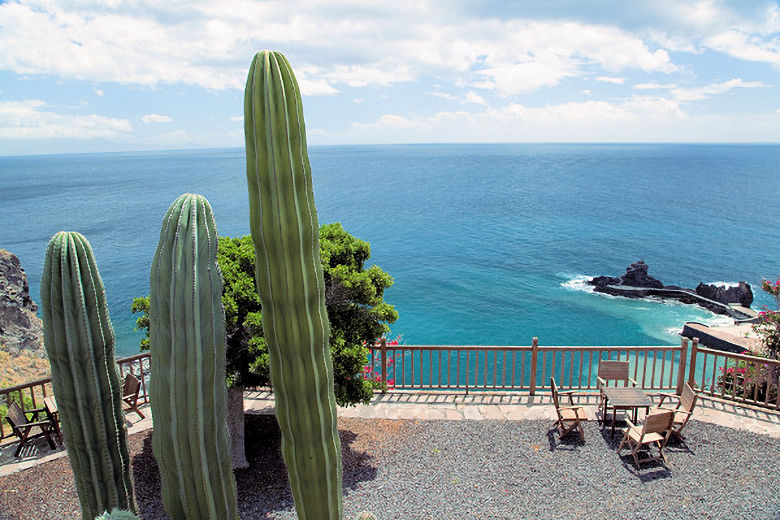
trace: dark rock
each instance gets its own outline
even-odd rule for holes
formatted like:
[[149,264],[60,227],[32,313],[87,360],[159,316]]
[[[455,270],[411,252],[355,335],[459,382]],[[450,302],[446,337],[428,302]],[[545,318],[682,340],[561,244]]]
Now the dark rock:
[[10,252],[0,249],[0,344],[4,345],[4,349],[13,356],[23,353],[40,357],[44,357],[43,340],[43,326],[42,321],[36,314],[38,308],[29,293],[29,287],[26,274],[17,257]]
[[649,275],[648,274],[648,265],[641,260],[640,260],[627,267],[625,275],[620,278],[622,285],[647,288],[661,288],[665,286],[661,281]]
[[753,293],[750,285],[745,282],[739,282],[738,286],[734,286],[726,288],[720,286],[701,283],[696,287],[695,292],[701,296],[716,301],[727,304],[732,303],[736,303],[744,307],[749,308],[753,301]]
[[715,286],[700,284],[695,291],[687,288],[671,285],[665,285],[658,279],[648,275],[648,266],[641,260],[628,266],[625,275],[619,277],[599,276],[592,279],[589,284],[594,286],[594,291],[611,295],[637,299],[646,298],[660,298],[673,300],[688,304],[696,304],[714,313],[730,316],[736,318],[745,318],[749,317],[729,307],[729,303],[736,303],[749,308],[753,300],[752,290],[748,284],[740,281],[739,286],[727,289]]

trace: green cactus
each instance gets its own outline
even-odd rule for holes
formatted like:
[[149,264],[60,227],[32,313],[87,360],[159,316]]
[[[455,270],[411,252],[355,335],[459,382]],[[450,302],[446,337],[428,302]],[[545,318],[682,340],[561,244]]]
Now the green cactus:
[[231,468],[226,416],[225,333],[224,313],[221,300],[222,281],[217,262],[217,229],[208,200],[199,195],[183,194],[173,202],[163,220],[160,238],[151,269],[150,294],[151,345],[152,357],[150,393],[154,425],[153,448],[161,473],[163,504],[168,514],[175,520],[222,519],[238,519],[236,483]]
[[51,376],[69,456],[84,519],[90,520],[102,512],[115,507],[135,510],[126,432],[121,405],[121,385],[115,364],[114,335],[108,312],[104,288],[90,244],[85,237],[75,232],[59,232],[50,241],[47,248],[41,286],[45,346],[51,366]]
[[244,111],[251,236],[256,250],[256,276],[263,312],[263,326],[270,353],[270,378],[274,388],[277,417],[282,434],[282,451],[298,516],[301,520],[324,519],[340,519],[342,510],[342,470],[340,445],[336,423],[336,405],[333,390],[333,370],[329,350],[329,324],[326,312],[324,286],[319,249],[319,230],[313,194],[300,92],[289,62],[278,52],[262,51],[254,56],[247,80]]
[[129,511],[115,508],[110,512],[107,511],[100,515],[93,520],[140,520],[138,516],[133,513]]

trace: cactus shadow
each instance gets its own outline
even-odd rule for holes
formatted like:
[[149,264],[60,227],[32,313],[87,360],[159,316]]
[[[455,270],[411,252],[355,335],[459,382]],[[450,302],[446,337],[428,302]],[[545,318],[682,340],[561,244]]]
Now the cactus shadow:
[[[281,433],[274,415],[247,415],[246,420],[245,437],[246,455],[251,467],[235,472],[238,490],[238,499],[239,511],[242,518],[261,518],[273,512],[294,510],[294,504],[281,451]],[[356,488],[359,483],[376,478],[377,468],[371,464],[372,457],[365,452],[353,450],[351,447],[357,437],[356,433],[341,429],[339,433],[342,446],[343,478],[344,491]]]
[[[278,512],[294,511],[294,504],[288,481],[286,468],[281,453],[281,434],[275,415],[246,415],[245,420],[245,445],[247,458],[250,464],[248,468],[235,471],[238,494],[238,505],[240,518],[262,518]],[[132,466],[135,493],[140,517],[146,520],[167,519],[162,503],[159,468],[153,454],[152,441],[153,431],[149,431],[133,449]],[[371,455],[364,450],[352,449],[358,435],[347,429],[341,429],[339,433],[342,446],[343,478],[343,488],[345,493],[356,488],[361,482],[373,480],[377,475],[377,468]]]

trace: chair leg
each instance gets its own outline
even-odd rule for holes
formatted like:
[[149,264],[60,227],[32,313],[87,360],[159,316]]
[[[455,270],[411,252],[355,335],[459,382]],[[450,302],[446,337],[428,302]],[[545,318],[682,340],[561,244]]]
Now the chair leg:
[[623,439],[622,439],[617,451],[618,451],[619,454],[621,450],[622,450],[624,445],[629,437],[628,438],[628,433],[624,433]]
[[640,444],[637,444],[632,451],[632,455],[634,459],[636,465],[639,470],[640,467],[640,462],[637,455],[638,451],[641,446]]
[[20,454],[24,445],[26,444],[27,440],[27,436],[29,435],[30,429],[31,428],[27,428],[24,432],[20,431],[20,441],[18,446],[14,454],[14,457],[18,457]]

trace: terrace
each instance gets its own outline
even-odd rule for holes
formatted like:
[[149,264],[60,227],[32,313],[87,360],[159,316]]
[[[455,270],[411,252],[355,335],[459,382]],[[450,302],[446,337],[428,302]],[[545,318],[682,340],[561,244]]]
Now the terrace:
[[[381,518],[564,518],[596,515],[614,518],[707,518],[723,514],[775,519],[780,512],[780,418],[776,390],[725,384],[722,375],[735,365],[754,370],[778,362],[705,349],[684,340],[676,347],[545,347],[534,341],[528,347],[403,346],[380,343],[371,347],[371,365],[366,375],[394,383],[387,393],[377,393],[371,404],[338,410],[344,469],[345,519],[367,509]],[[600,359],[628,359],[634,377],[649,393],[675,393],[684,382],[692,382],[700,399],[682,441],[669,442],[667,464],[652,462],[636,468],[628,451],[616,452],[621,437],[598,425],[595,369]],[[0,467],[0,518],[70,518],[78,514],[78,504],[65,450],[51,451],[43,440],[19,460],[13,459],[6,425]],[[295,518],[279,448],[279,431],[275,421],[273,395],[266,389],[245,391],[248,469],[236,471],[241,518]],[[159,474],[151,450],[151,410],[144,404],[144,421],[131,413],[127,418],[135,485],[142,518],[166,518],[160,502]],[[563,387],[576,390],[575,401],[585,407],[589,418],[583,443],[574,435],[560,439],[552,426],[555,416],[549,391],[549,378],[554,376]],[[146,353],[118,361],[123,371],[131,370],[145,383],[150,360]],[[39,403],[49,383],[44,380],[0,391],[0,395],[22,391]],[[140,396],[146,401],[145,385]]]

